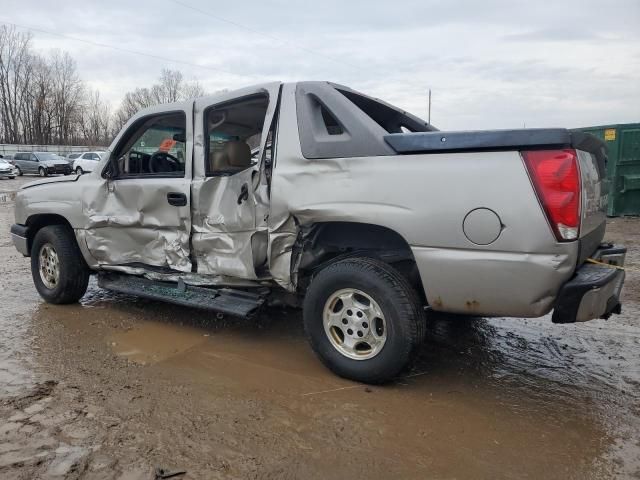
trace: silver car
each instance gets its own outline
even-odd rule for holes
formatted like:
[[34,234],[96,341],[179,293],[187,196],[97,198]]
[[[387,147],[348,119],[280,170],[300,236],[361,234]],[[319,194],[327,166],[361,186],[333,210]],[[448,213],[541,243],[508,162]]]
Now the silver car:
[[61,174],[68,175],[72,172],[71,167],[68,162],[53,153],[45,152],[19,152],[14,155],[14,164],[18,171],[18,175],[29,174],[36,174],[42,177],[46,177],[55,174]]
[[40,295],[50,303],[72,303],[84,296],[90,274],[96,273],[101,288],[247,318],[272,299],[302,307],[304,325],[311,345],[323,363],[341,376],[365,382],[387,382],[407,366],[425,336],[427,310],[478,316],[540,317],[553,310],[552,322],[569,323],[619,314],[626,248],[602,243],[606,226],[605,144],[593,136],[561,129],[443,132],[399,108],[340,85],[327,82],[271,83],[185,102],[146,108],[131,118],[90,174],[43,180],[25,186],[16,196],[12,237],[17,250],[30,257],[33,281]]
[[16,174],[14,166],[6,160],[2,158],[0,158],[0,178],[5,178],[14,179]]

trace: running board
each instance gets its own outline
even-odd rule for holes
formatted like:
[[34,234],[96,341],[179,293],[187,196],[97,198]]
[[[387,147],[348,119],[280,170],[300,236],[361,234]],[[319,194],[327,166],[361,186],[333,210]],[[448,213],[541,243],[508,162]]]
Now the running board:
[[156,281],[137,276],[108,273],[98,275],[98,285],[105,289],[150,299],[172,303],[184,306],[208,310],[239,317],[251,317],[264,302],[265,296],[260,294],[227,288],[208,288],[185,285],[180,279],[179,283]]

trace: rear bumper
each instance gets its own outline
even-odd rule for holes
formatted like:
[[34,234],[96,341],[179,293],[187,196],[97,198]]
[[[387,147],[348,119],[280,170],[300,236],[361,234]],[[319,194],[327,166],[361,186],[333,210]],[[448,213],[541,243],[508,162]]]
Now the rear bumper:
[[28,229],[25,225],[13,224],[10,230],[11,235],[14,245],[19,252],[25,256],[29,256],[28,233]]
[[626,251],[624,247],[608,245],[603,245],[592,256],[595,260],[612,266],[587,263],[582,265],[576,272],[573,278],[564,284],[557,297],[552,318],[553,323],[569,323],[585,321],[598,318],[607,318],[612,314],[621,312],[620,294],[624,283],[625,271],[614,266],[622,267]]

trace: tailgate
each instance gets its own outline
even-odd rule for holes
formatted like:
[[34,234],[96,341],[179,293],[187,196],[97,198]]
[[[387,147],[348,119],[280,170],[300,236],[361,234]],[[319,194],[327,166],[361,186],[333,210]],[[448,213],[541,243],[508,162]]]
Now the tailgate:
[[580,132],[571,132],[571,145],[576,151],[578,155],[582,185],[581,216],[582,214],[579,242],[579,253],[578,264],[582,263],[594,253],[604,238],[606,223],[606,211],[609,187],[606,178],[606,147],[603,141],[592,135]]

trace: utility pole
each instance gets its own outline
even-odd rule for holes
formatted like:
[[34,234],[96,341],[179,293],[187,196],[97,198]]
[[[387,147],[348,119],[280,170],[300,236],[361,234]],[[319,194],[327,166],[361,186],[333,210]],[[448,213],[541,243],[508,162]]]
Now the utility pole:
[[431,125],[431,107],[432,97],[431,90],[429,87],[428,94],[428,124]]

